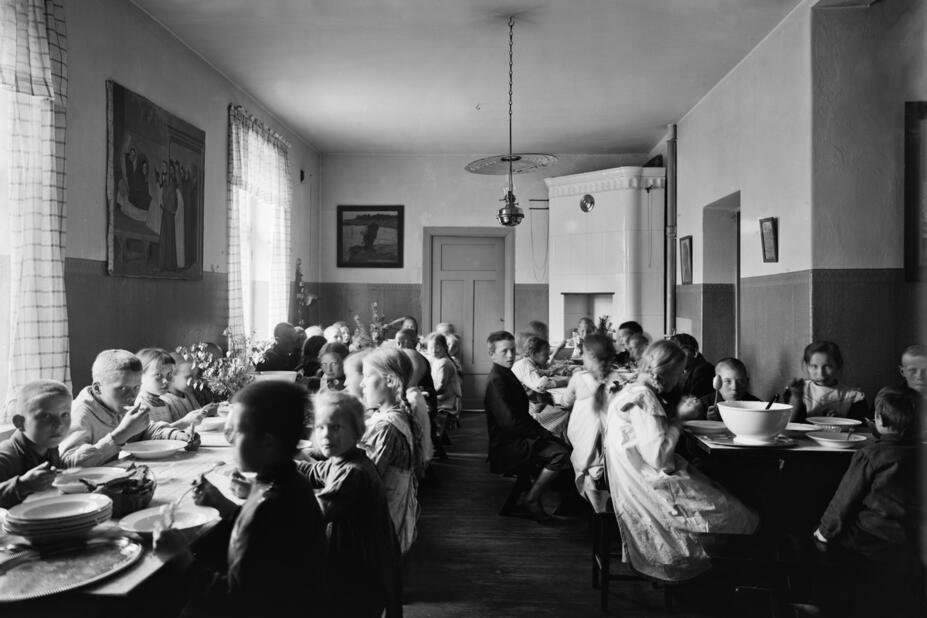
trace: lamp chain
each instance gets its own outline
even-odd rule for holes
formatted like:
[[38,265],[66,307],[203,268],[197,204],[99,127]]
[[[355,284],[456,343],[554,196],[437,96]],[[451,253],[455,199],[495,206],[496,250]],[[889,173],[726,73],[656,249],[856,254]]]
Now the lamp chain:
[[510,16],[508,23],[510,32],[509,41],[509,100],[508,104],[509,126],[509,175],[510,181],[513,186],[514,182],[512,176],[512,135],[513,105],[513,50],[514,40],[513,36],[514,24],[514,16]]

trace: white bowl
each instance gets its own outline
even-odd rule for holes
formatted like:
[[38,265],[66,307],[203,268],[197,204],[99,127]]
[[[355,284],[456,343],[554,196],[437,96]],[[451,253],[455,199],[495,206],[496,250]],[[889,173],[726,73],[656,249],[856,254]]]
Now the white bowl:
[[256,372],[253,377],[253,382],[264,381],[276,381],[295,382],[297,377],[297,371],[265,371],[263,372]]
[[778,435],[784,430],[790,419],[793,408],[790,404],[775,403],[766,411],[767,402],[727,401],[716,404],[724,423],[733,434],[739,438],[738,442],[742,444],[767,444],[775,440]]
[[227,419],[226,417],[209,417],[203,419],[197,426],[197,430],[204,432],[222,431],[225,428]]
[[806,419],[807,422],[818,427],[818,430],[839,432],[862,424],[862,422],[856,419],[841,417],[813,416]]
[[138,459],[154,459],[168,457],[172,455],[176,452],[182,450],[187,446],[186,442],[178,440],[144,440],[146,441],[130,442],[124,445],[122,449]]
[[844,449],[859,445],[867,439],[866,436],[858,434],[852,434],[836,431],[815,431],[807,434],[808,437],[814,440],[823,446]]
[[[219,513],[214,507],[184,506],[176,508],[172,528],[179,530],[189,530],[194,529],[219,518]],[[125,530],[143,535],[148,535],[152,534],[157,524],[161,519],[161,505],[138,511],[122,518],[119,522],[120,527]]]

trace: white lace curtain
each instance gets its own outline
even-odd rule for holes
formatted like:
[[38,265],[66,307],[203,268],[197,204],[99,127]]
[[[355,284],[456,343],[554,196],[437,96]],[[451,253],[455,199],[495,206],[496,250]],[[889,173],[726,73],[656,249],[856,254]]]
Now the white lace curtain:
[[70,384],[67,312],[64,279],[65,239],[65,111],[67,96],[66,32],[62,5],[56,0],[0,0],[0,84],[10,109],[9,143],[0,146],[9,149],[9,195],[11,286],[10,302],[9,349],[7,372],[8,402],[19,386],[38,378],[55,379]]
[[239,106],[229,105],[228,195],[229,275],[229,330],[233,336],[249,336],[255,331],[260,338],[269,338],[276,323],[287,319],[290,287],[290,225],[292,194],[288,156],[289,143]]

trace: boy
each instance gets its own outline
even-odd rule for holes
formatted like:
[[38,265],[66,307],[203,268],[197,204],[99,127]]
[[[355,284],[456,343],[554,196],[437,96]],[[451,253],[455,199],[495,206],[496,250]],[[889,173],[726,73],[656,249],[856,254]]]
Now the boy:
[[20,390],[12,420],[16,429],[11,436],[0,444],[0,507],[9,508],[21,502],[30,494],[50,488],[56,473],[56,468],[61,466],[57,447],[67,433],[70,423],[71,392],[63,383],[50,380],[39,380],[28,383]]
[[921,345],[912,345],[904,350],[899,368],[901,374],[904,378],[908,388],[914,391],[918,394],[921,401],[921,405],[927,404],[927,346]]
[[[227,572],[219,573],[198,566],[188,579],[195,596],[184,615],[253,616],[293,613],[297,610],[321,615],[325,605],[325,537],[321,512],[309,482],[298,473],[293,458],[304,427],[304,415],[308,405],[306,390],[295,384],[276,381],[252,383],[233,397],[229,422],[236,459],[241,471],[257,473],[256,480],[245,503],[239,507],[202,477],[194,490],[195,503],[218,509],[223,520],[202,541],[218,548],[227,555]],[[181,532],[167,528],[155,534],[155,548],[160,554],[177,555],[180,564],[189,566],[194,559]]]
[[637,321],[627,321],[620,324],[615,334],[617,347],[619,351],[616,361],[619,366],[629,365],[631,360],[628,348],[629,340],[632,335],[639,334],[643,334],[643,328]]
[[495,473],[521,473],[532,470],[539,470],[536,480],[525,496],[524,504],[535,519],[543,523],[551,520],[540,503],[542,494],[559,473],[570,468],[570,449],[529,415],[529,400],[524,388],[511,369],[515,359],[515,337],[507,331],[497,331],[490,334],[487,340],[489,355],[493,364],[488,376],[484,399],[490,442],[490,470]]
[[720,381],[720,388],[716,391],[703,396],[699,401],[701,410],[707,410],[707,414],[699,418],[707,416],[707,420],[720,421],[721,418],[716,405],[716,401],[760,401],[757,397],[748,392],[749,386],[749,377],[745,366],[738,358],[728,357],[717,362],[715,369],[716,383]]
[[[918,557],[919,497],[917,446],[917,403],[910,391],[888,386],[879,392],[875,401],[875,424],[879,437],[856,452],[814,535],[819,542],[827,544],[828,554],[835,555],[837,565],[832,573],[834,593],[830,601],[835,615],[884,616],[921,616],[921,565]],[[851,594],[864,589],[864,595]]]
[[184,430],[172,428],[165,423],[149,423],[148,408],[136,400],[141,385],[142,363],[134,354],[125,350],[112,349],[100,352],[92,365],[92,384],[81,391],[72,403],[70,432],[60,445],[62,462],[68,467],[99,466],[117,457],[121,448],[126,442],[147,439],[174,439],[188,441],[188,450],[193,450],[199,446],[199,437],[194,433],[192,438]]

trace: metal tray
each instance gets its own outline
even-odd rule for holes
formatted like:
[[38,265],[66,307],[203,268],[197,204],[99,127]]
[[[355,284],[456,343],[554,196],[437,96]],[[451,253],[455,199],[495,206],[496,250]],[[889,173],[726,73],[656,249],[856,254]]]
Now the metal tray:
[[51,549],[25,550],[0,561],[0,602],[11,602],[39,598],[75,589],[108,577],[134,564],[143,554],[141,543],[126,537],[91,539],[84,543]]

